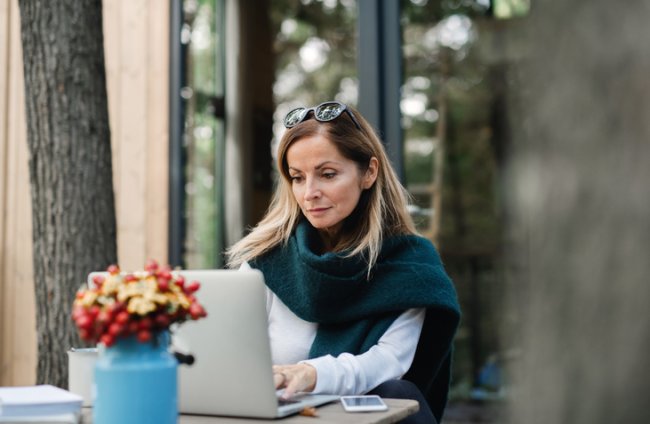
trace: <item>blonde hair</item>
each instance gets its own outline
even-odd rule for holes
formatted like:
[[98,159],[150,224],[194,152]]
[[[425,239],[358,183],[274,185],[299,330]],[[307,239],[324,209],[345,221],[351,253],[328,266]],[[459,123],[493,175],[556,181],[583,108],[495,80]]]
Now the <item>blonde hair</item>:
[[344,114],[329,122],[321,122],[314,119],[308,119],[285,131],[279,143],[277,162],[280,177],[269,207],[263,219],[242,239],[229,248],[226,253],[228,266],[234,268],[267,252],[278,245],[287,243],[294,229],[302,217],[302,213],[292,191],[286,156],[289,147],[298,140],[320,134],[332,142],[343,156],[357,163],[362,173],[367,170],[372,156],[378,159],[378,175],[374,184],[362,193],[359,203],[351,215],[346,219],[337,244],[332,249],[336,252],[348,252],[346,256],[363,255],[368,263],[368,275],[376,262],[384,237],[393,235],[417,233],[412,219],[407,210],[409,196],[392,167],[381,142],[372,127],[355,109],[348,107],[361,126],[361,132],[349,117]]

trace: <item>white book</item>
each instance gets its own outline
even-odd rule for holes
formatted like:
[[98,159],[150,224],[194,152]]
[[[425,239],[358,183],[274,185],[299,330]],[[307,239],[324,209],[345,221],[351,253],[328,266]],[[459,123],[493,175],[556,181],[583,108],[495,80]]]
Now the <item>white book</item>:
[[80,421],[80,415],[73,413],[67,413],[69,414],[53,415],[22,416],[8,417],[0,416],[0,424],[22,424],[29,423],[36,424],[34,423],[43,424],[78,424]]
[[80,396],[54,386],[48,385],[40,385],[36,386],[14,387],[0,387],[0,421],[9,417],[22,417],[29,418],[41,416],[42,418],[59,416],[63,419],[67,414],[78,415],[82,406],[83,398]]

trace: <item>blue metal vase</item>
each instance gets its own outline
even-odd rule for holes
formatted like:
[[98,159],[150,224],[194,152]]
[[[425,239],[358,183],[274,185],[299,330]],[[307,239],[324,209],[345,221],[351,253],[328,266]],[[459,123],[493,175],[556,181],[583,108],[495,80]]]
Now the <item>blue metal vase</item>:
[[134,336],[116,341],[114,345],[108,348],[100,347],[98,359],[95,366],[95,397],[93,407],[93,424],[140,424],[145,423],[168,424],[176,424],[178,416],[177,395],[177,360],[168,350],[170,339],[169,331],[156,333],[151,341],[146,343],[138,342]]

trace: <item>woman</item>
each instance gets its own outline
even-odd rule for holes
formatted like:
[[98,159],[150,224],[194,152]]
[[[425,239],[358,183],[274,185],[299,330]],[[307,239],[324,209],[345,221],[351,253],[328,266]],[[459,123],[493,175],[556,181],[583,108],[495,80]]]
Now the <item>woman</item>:
[[[299,108],[289,112],[284,121],[286,130],[279,144],[277,162],[281,177],[267,214],[250,233],[227,251],[229,267],[250,266],[263,271],[268,289],[267,305],[276,384],[288,398],[297,392],[348,394],[376,393],[386,397],[406,397],[420,400],[420,414],[410,417],[415,422],[435,422],[419,388],[425,391],[436,419],[440,419],[448,391],[451,344],[459,319],[459,310],[454,289],[431,242],[417,235],[407,208],[407,195],[392,168],[380,141],[368,122],[355,110],[339,102],[327,102],[313,108]],[[434,340],[418,343],[426,316],[426,334],[434,334]],[[405,375],[419,387],[401,379]]]

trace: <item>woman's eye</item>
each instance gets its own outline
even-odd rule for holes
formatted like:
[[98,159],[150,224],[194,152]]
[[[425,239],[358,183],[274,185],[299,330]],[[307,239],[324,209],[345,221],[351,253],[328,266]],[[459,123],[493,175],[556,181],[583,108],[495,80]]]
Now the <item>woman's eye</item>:
[[336,175],[336,173],[332,172],[327,172],[322,174],[324,178],[329,179],[331,179],[335,177]]
[[291,176],[290,178],[292,182],[300,182],[302,179],[302,177],[300,176]]

